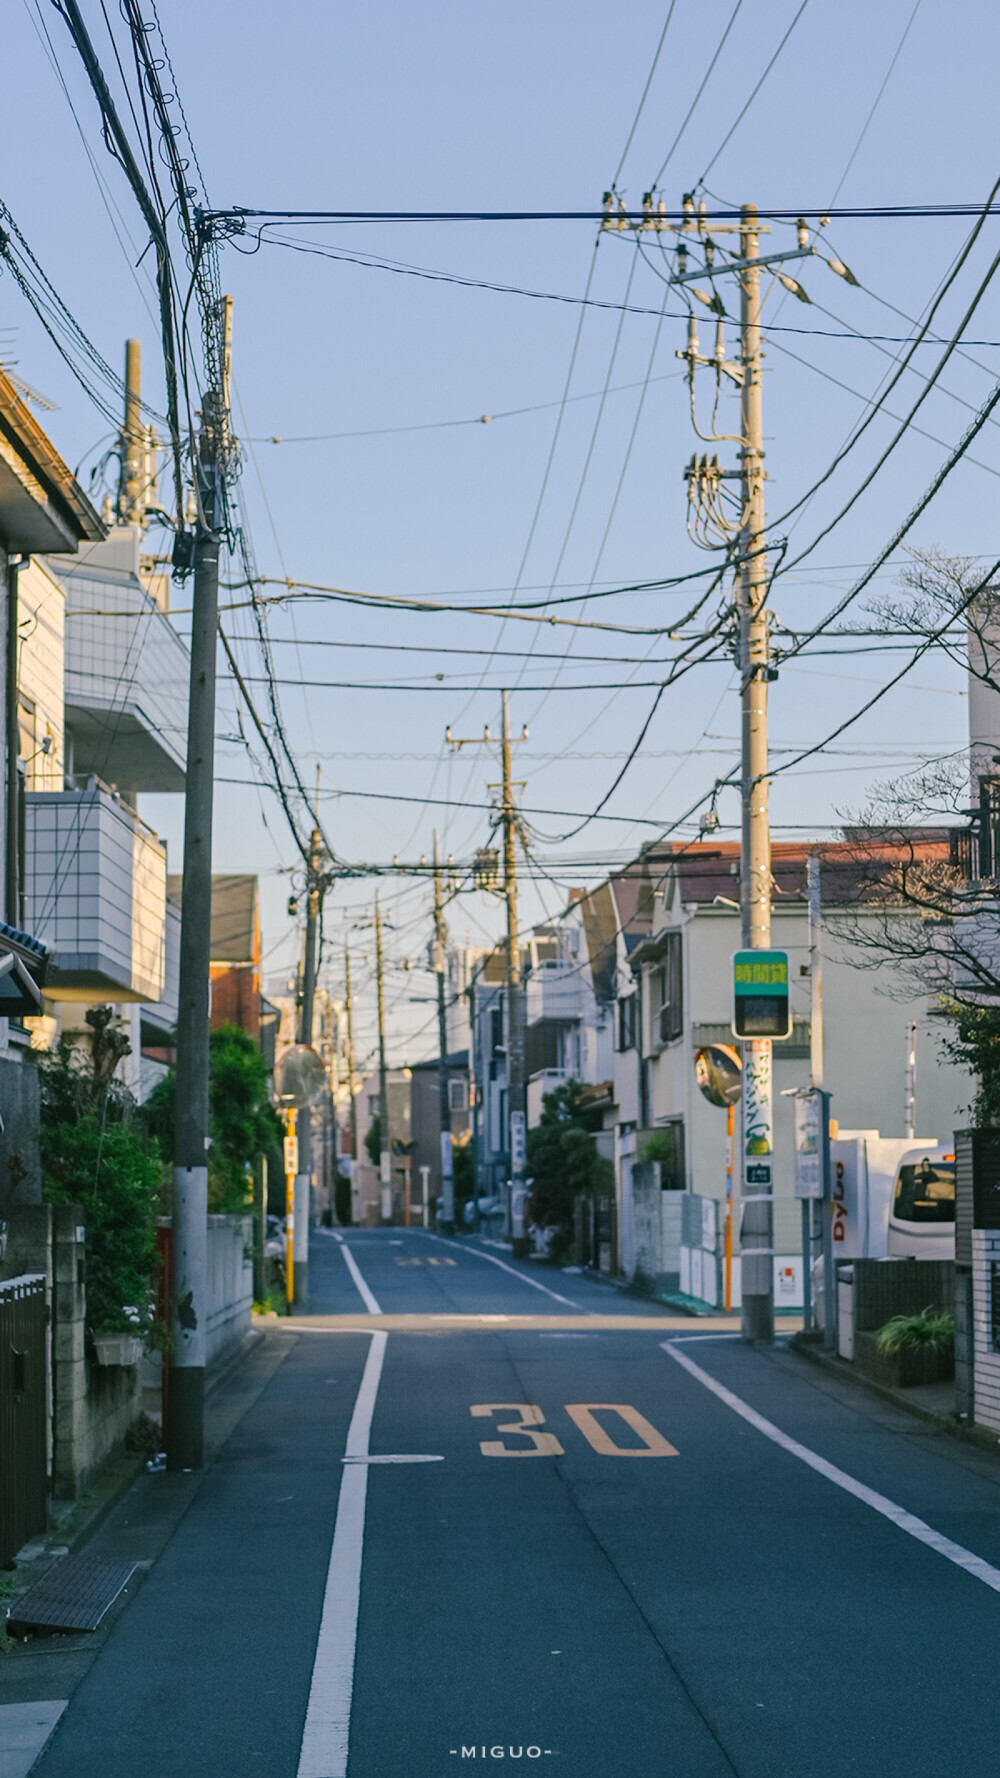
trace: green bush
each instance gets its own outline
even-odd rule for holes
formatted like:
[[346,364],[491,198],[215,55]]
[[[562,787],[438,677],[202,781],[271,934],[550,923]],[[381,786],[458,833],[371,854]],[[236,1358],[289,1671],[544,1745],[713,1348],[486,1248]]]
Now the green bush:
[[[267,1072],[262,1054],[254,1039],[235,1025],[225,1024],[210,1033],[210,1130],[213,1144],[209,1152],[208,1204],[210,1212],[242,1212],[250,1206],[252,1185],[252,1165],[257,1156],[280,1145],[283,1135],[280,1120],[269,1101]],[[169,1161],[173,1156],[175,1077],[174,1070],[157,1085],[143,1109],[143,1117]],[[269,1178],[274,1164],[269,1160]]]
[[553,1230],[549,1248],[550,1257],[557,1261],[565,1256],[573,1242],[574,1199],[580,1195],[600,1195],[614,1191],[614,1171],[612,1163],[598,1153],[593,1137],[595,1114],[584,1108],[580,1083],[572,1079],[544,1096],[540,1121],[527,1135],[527,1174],[532,1177],[531,1196],[532,1217],[537,1226]]
[[134,1103],[115,1082],[94,1098],[94,1079],[85,1050],[64,1038],[53,1055],[42,1058],[40,1068],[42,1115],[39,1137],[44,1196],[49,1203],[73,1203],[81,1205],[87,1229],[86,1325],[91,1332],[120,1331],[135,1327],[135,1311],[146,1337],[157,1338],[149,1301],[159,1265],[155,1249],[156,1219],[161,1208],[162,1168],[158,1147],[136,1118]]
[[952,1313],[935,1310],[929,1307],[919,1314],[896,1315],[878,1331],[876,1342],[877,1349],[882,1356],[893,1357],[903,1350],[928,1350],[941,1355],[952,1354],[954,1350],[955,1322]]

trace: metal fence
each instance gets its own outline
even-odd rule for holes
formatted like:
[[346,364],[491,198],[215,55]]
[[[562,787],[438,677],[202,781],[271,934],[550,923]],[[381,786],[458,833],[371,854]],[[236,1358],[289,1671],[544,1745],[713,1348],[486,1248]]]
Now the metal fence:
[[45,1280],[41,1274],[26,1274],[0,1284],[0,1568],[9,1566],[15,1554],[30,1537],[45,1529],[47,1516],[46,1437],[46,1325]]

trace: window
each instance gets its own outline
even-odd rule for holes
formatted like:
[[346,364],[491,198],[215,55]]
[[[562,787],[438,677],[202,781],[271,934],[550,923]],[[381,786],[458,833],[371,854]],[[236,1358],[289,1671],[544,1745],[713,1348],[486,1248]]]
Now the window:
[[656,1158],[660,1166],[661,1189],[682,1191],[686,1189],[684,1134],[683,1120],[678,1119],[656,1126]]
[[466,1112],[468,1108],[468,1084],[466,1080],[461,1078],[451,1078],[448,1082],[448,1094],[449,1112],[454,1113]]
[[638,1028],[637,1012],[638,1004],[638,995],[633,992],[618,1000],[618,1038],[617,1047],[619,1051],[626,1051],[635,1048],[637,1044]]
[[651,1010],[652,1020],[651,1035],[654,1046],[667,1044],[680,1038],[683,1033],[682,952],[682,934],[678,931],[666,934],[664,940],[663,962],[651,975]]
[[490,1009],[490,1040],[491,1050],[495,1053],[504,1048],[503,1031],[503,1010],[501,1005]]
[[926,1157],[917,1165],[904,1165],[899,1169],[893,1211],[893,1220],[917,1223],[955,1223],[955,1163],[932,1163]]

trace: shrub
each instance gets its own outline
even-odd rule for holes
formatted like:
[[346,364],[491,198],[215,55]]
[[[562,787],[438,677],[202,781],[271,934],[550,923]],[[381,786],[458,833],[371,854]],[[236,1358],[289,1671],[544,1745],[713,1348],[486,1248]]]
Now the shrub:
[[[252,1037],[233,1024],[225,1024],[210,1033],[210,1128],[213,1142],[209,1154],[208,1204],[210,1212],[239,1212],[248,1208],[251,1194],[251,1169],[255,1157],[280,1145],[283,1133],[279,1119],[269,1101],[267,1073],[262,1053]],[[174,1070],[157,1085],[143,1109],[143,1118],[156,1137],[165,1156],[172,1160],[174,1131],[175,1077]]]
[[86,1325],[91,1332],[122,1331],[136,1327],[135,1312],[147,1337],[156,1332],[150,1313],[150,1298],[158,1263],[155,1249],[156,1219],[161,1206],[162,1167],[157,1146],[136,1119],[134,1103],[117,1082],[103,1086],[95,1099],[94,1076],[86,1050],[64,1037],[53,1055],[42,1058],[40,1069],[42,1115],[39,1139],[45,1199],[51,1203],[78,1203],[83,1209],[87,1232]]
[[527,1173],[532,1177],[531,1196],[532,1218],[539,1227],[553,1230],[548,1251],[550,1257],[557,1261],[565,1255],[573,1241],[574,1199],[580,1195],[597,1195],[614,1190],[614,1170],[611,1163],[597,1151],[590,1128],[595,1116],[583,1106],[580,1083],[571,1080],[544,1096],[540,1122],[527,1133]]
[[904,1350],[924,1349],[942,1355],[954,1353],[955,1318],[951,1313],[935,1310],[930,1307],[918,1314],[896,1315],[879,1330],[876,1341],[877,1350],[884,1356],[892,1357]]

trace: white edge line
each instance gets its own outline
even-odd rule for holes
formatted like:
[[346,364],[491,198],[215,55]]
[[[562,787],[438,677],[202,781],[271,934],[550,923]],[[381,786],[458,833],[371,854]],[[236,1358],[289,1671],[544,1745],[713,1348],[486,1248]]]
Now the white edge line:
[[480,1258],[499,1267],[525,1283],[584,1315],[590,1315],[596,1313],[550,1290],[549,1288],[503,1261],[475,1247],[466,1247],[464,1243],[454,1242],[445,1237],[428,1233],[427,1238],[443,1244],[458,1248],[462,1251],[476,1254]]
[[[368,1462],[350,1460],[343,1467],[334,1532],[298,1768],[296,1778],[346,1778],[353,1693],[368,1478]],[[346,1456],[351,1459],[367,1458],[371,1426],[388,1337],[381,1329],[373,1333],[346,1441]]]
[[672,1341],[660,1343],[670,1357],[737,1414],[774,1443],[834,1484],[996,1592],[1000,1592],[1000,1570],[935,1530],[925,1522],[793,1439],[735,1395],[679,1350]]
[[376,1315],[382,1313],[380,1306],[363,1277],[351,1251],[346,1242],[342,1242],[340,1248],[343,1257],[368,1313]]

